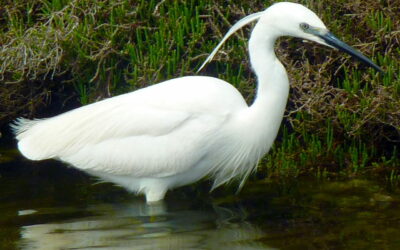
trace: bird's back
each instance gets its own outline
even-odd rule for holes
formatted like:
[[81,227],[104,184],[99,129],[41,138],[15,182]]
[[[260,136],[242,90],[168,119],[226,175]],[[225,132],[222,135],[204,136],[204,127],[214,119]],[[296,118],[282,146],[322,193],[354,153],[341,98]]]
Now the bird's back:
[[61,159],[81,169],[99,170],[116,174],[134,174],[138,176],[154,175],[163,176],[171,175],[184,170],[197,161],[203,156],[206,145],[217,130],[221,129],[234,113],[248,106],[238,91],[229,84],[217,78],[193,76],[179,78],[171,80],[126,94],[111,98],[76,109],[52,118],[34,121],[23,119],[19,120],[15,126],[20,151],[29,159],[38,160],[53,158]]

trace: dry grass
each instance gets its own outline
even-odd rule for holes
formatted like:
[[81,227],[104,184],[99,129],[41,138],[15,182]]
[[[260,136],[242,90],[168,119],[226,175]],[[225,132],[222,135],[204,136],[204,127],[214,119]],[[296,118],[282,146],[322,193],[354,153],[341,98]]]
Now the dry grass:
[[[0,112],[0,122],[7,122],[18,115],[33,116],[49,102],[57,89],[74,88],[81,103],[86,103],[182,75],[194,74],[199,65],[234,22],[245,15],[263,9],[267,4],[263,1],[230,1],[228,8],[225,1],[198,0],[182,1],[84,0],[18,0],[6,2],[0,6]],[[286,119],[289,129],[297,139],[313,135],[323,139],[332,133],[334,137],[333,148],[342,144],[353,145],[357,142],[367,146],[369,165],[383,156],[389,156],[399,144],[400,132],[400,19],[400,1],[351,0],[320,1],[300,0],[318,13],[333,33],[368,56],[373,58],[387,73],[382,75],[364,67],[342,53],[291,39],[282,39],[277,49],[278,54],[286,66],[291,78],[292,88]],[[254,94],[254,78],[247,61],[247,39],[250,27],[231,39],[204,73],[225,79],[239,88],[250,103]],[[342,157],[350,162],[356,158],[354,152]],[[308,145],[304,139],[299,149]],[[295,152],[294,159],[301,154]]]

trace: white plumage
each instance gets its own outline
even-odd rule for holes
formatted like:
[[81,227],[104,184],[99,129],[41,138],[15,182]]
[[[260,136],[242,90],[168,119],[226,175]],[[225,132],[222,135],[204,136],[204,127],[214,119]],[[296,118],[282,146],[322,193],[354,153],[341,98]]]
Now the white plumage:
[[[88,105],[48,119],[36,120],[18,119],[14,125],[19,150],[26,157],[32,160],[40,160],[54,158],[68,163],[77,168],[122,186],[133,192],[144,193],[148,202],[162,200],[167,190],[194,182],[208,175],[215,178],[214,188],[236,177],[242,178],[242,183],[254,168],[259,160],[270,148],[277,134],[284,112],[289,90],[289,84],[285,69],[276,57],[273,49],[276,39],[283,35],[295,36],[325,44],[323,35],[328,33],[324,25],[315,14],[303,6],[292,3],[278,3],[262,12],[256,13],[244,18],[235,24],[205,62],[210,61],[220,47],[231,34],[250,22],[259,20],[252,33],[249,43],[249,49],[251,62],[258,79],[257,97],[253,104],[249,107],[239,92],[228,83],[217,78],[198,76],[189,76],[170,80],[129,93]],[[300,24],[306,23],[319,31],[321,35],[307,33]]]

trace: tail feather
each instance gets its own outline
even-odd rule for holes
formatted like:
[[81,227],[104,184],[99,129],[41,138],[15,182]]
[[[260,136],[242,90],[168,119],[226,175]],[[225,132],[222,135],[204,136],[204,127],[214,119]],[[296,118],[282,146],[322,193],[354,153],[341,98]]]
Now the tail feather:
[[47,153],[42,150],[43,140],[35,134],[35,129],[40,123],[44,121],[44,119],[38,119],[32,120],[20,117],[16,119],[10,126],[15,136],[18,141],[18,148],[23,155],[27,158],[31,160],[41,160],[49,158],[52,158],[45,154]]
[[17,140],[21,140],[23,138],[23,134],[36,124],[41,121],[40,119],[32,120],[20,117],[21,118],[17,118],[10,126],[13,132],[17,139]]

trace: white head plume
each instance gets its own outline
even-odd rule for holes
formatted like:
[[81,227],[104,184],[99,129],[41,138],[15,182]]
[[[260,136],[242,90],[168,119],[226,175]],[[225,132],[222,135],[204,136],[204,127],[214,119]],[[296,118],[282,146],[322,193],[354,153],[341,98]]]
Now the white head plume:
[[220,48],[230,36],[240,29],[244,26],[250,23],[259,19],[264,13],[264,11],[260,12],[258,12],[247,16],[243,18],[233,25],[226,34],[222,40],[215,48],[212,52],[203,63],[199,69],[196,71],[198,72],[208,63],[211,61]]

